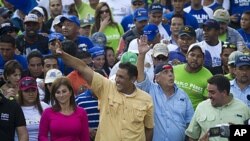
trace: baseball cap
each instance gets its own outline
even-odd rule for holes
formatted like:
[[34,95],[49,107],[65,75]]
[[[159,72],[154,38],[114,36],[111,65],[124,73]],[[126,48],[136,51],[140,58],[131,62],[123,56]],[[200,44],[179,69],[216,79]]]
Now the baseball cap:
[[74,23],[78,26],[80,27],[80,22],[78,18],[79,17],[77,17],[73,15],[69,15],[67,16],[62,16],[60,19],[61,22],[65,22],[63,21],[67,20]]
[[58,24],[61,23],[60,19],[62,19],[60,18],[64,16],[63,15],[59,15],[55,17],[52,23],[53,26]]
[[145,26],[143,30],[144,35],[146,35],[148,39],[148,41],[153,41],[159,32],[159,30],[157,26],[158,25],[153,24],[149,24]]
[[194,29],[190,26],[184,26],[180,29],[179,34],[179,36],[186,35],[190,37],[196,37],[196,33]]
[[0,35],[2,35],[8,32],[9,31],[15,30],[13,31],[17,32],[19,31],[19,28],[15,27],[13,23],[9,21],[7,21],[3,23],[0,25]]
[[38,19],[37,15],[31,13],[29,14],[26,16],[25,15],[24,23],[29,22],[37,22],[38,24]]
[[250,55],[241,55],[236,58],[236,62],[235,63],[236,67],[245,66],[250,66]]
[[99,57],[97,56],[105,55],[105,52],[103,47],[97,45],[93,47],[88,50],[88,51],[91,55],[92,58]]
[[228,65],[235,64],[236,58],[241,55],[243,55],[243,52],[237,51],[235,51],[231,53],[228,58]]
[[153,5],[152,3],[149,9],[150,12],[153,13],[163,13],[163,6],[161,4],[157,3],[153,3]]
[[141,21],[148,20],[148,13],[146,9],[144,8],[139,8],[135,10],[134,15],[134,19],[139,22]]
[[196,48],[200,48],[203,54],[205,54],[205,49],[198,43],[194,43],[190,45],[187,52],[188,54],[191,50],[192,52],[192,49]]
[[121,59],[121,63],[124,63],[129,62],[134,65],[136,65],[137,61],[137,57],[138,58],[136,54],[132,52],[126,52],[122,55]]
[[163,43],[158,43],[154,45],[153,50],[153,54],[152,52],[153,57],[156,57],[160,55],[164,55],[164,56],[168,57],[169,50],[168,49],[167,44]]
[[90,26],[95,22],[93,20],[87,19],[84,19],[80,20],[80,27],[85,28],[83,27]]
[[137,1],[140,1],[145,2],[142,0],[131,0],[131,3],[133,3]]
[[54,80],[62,76],[63,76],[61,71],[57,69],[51,69],[46,73],[45,80],[45,84],[52,83],[54,82]]
[[96,32],[91,36],[91,40],[94,45],[105,46],[107,42],[107,39],[105,34],[101,32]]
[[215,21],[216,20],[218,22],[223,22],[228,23],[230,20],[230,16],[228,11],[224,9],[218,9],[214,12],[213,16]]
[[162,63],[158,65],[156,65],[156,67],[154,69],[154,74],[157,74],[162,71],[165,70],[173,69],[172,65],[166,63]]
[[37,85],[36,80],[32,77],[26,76],[28,77],[24,77],[20,80],[19,81],[19,89],[23,91],[24,91],[30,88],[34,88],[37,89]]
[[49,34],[48,38],[49,36],[49,42],[51,42],[57,39],[61,41],[65,40],[64,39],[64,36],[60,33],[53,33]]
[[[31,13],[35,11],[39,12],[43,17],[45,15],[43,9],[40,7],[37,6],[35,7],[31,10]],[[34,12],[34,14],[35,14],[35,13]]]
[[202,27],[204,28],[205,27],[217,29],[219,30],[220,29],[220,25],[219,24],[216,20],[212,19],[209,19],[204,22],[206,23],[203,23]]
[[0,16],[11,15],[12,13],[12,11],[11,11],[5,7],[0,7]]

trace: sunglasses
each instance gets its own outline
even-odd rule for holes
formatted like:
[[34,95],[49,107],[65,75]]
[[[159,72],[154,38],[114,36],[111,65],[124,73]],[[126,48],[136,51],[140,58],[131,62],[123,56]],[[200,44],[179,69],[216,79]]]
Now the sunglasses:
[[109,10],[107,9],[105,10],[100,10],[100,14],[107,13],[109,13]]
[[221,47],[224,48],[228,48],[237,49],[236,45],[232,44],[227,43],[229,44],[225,44]]

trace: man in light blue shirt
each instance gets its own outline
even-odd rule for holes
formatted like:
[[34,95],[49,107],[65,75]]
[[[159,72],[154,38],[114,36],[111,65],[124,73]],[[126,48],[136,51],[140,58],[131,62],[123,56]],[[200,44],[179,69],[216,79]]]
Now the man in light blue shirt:
[[236,63],[235,61],[236,66],[235,73],[235,79],[230,82],[231,84],[230,94],[231,93],[232,93],[234,97],[239,99],[249,106],[250,108],[250,55],[241,55],[236,58]]
[[[138,46],[139,54],[138,58],[137,67],[138,71],[137,86],[138,87],[143,90],[150,94],[153,100],[154,106],[154,116],[155,122],[154,120],[155,125],[153,135],[153,141],[181,141],[185,140],[185,130],[190,122],[194,112],[191,102],[186,93],[174,84],[174,78],[173,69],[171,65],[163,63],[156,66],[154,71],[155,75],[155,83],[149,80],[148,76],[144,74],[144,64],[145,54],[149,51],[150,47],[148,47],[147,42],[147,36],[142,36],[139,41]],[[154,44],[154,48],[158,46],[159,48],[164,49],[164,46],[168,46],[163,43]],[[159,53],[161,53],[158,49]]]

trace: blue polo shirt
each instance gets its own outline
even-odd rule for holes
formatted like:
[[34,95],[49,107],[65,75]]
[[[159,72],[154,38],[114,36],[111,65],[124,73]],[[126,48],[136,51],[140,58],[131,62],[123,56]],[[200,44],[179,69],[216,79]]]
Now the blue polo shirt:
[[89,127],[93,129],[97,129],[97,128],[99,124],[99,114],[98,105],[98,101],[97,99],[93,97],[92,92],[92,91],[88,89],[89,90],[87,90],[83,93],[77,96],[75,100],[78,106],[84,108],[84,109],[87,113],[89,125]]
[[[191,26],[195,29],[199,28],[199,25],[197,19],[193,16],[191,14],[187,13],[184,11],[184,24],[187,25]],[[164,14],[164,16],[168,21],[172,21],[171,20],[174,14],[174,12],[169,12],[171,13]]]
[[175,85],[175,87],[174,85],[175,91],[173,95],[169,97],[166,96],[163,91],[161,87],[161,86],[156,83],[151,82],[148,77],[147,75],[145,79],[145,80],[141,82],[136,84],[137,87],[141,89],[150,94],[153,100],[154,108],[154,121],[155,125],[153,134],[153,141],[180,141],[185,140],[185,129],[187,128],[187,124],[190,123],[191,120],[194,113],[193,107],[191,102],[186,93]]

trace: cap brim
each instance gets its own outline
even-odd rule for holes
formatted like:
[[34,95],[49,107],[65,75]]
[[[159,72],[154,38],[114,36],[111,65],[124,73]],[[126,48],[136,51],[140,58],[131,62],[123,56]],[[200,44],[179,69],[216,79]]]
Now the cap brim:
[[161,10],[152,10],[149,12],[154,13],[163,13],[163,11]]
[[64,22],[66,20],[70,21],[74,23],[78,26],[80,26],[80,23],[79,25],[74,21],[64,16],[62,18],[61,16],[60,22]]
[[37,86],[28,86],[26,87],[20,88],[20,90],[24,91],[31,88],[37,89]]
[[79,27],[82,27],[91,26],[90,22],[89,24],[83,24]]
[[141,18],[136,18],[135,17],[136,21],[141,22],[139,21],[144,21],[148,20],[148,17],[139,17]]
[[250,66],[250,63],[248,62],[244,62],[236,64],[236,67],[245,66]]
[[155,53],[154,52],[153,57],[158,57],[156,56],[162,55],[166,57],[168,57],[168,53],[158,52],[159,53]]
[[185,35],[190,37],[194,37],[193,36],[187,33],[181,33],[177,36],[181,36]]

